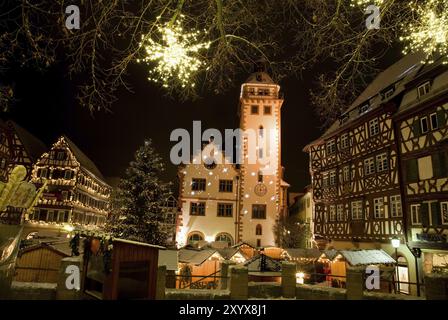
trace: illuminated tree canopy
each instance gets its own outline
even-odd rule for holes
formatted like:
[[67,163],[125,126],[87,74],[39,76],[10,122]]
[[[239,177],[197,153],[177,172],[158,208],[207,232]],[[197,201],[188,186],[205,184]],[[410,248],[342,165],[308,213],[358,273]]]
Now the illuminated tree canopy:
[[[274,78],[277,82],[287,76],[301,77],[306,72],[320,66],[311,81],[318,82],[311,94],[312,104],[326,126],[345,109],[378,71],[377,67],[387,48],[397,46],[406,52],[425,49],[430,63],[434,51],[446,56],[446,0],[285,0],[281,1],[263,0],[226,1],[222,0],[118,0],[78,1],[81,17],[79,30],[65,28],[65,8],[73,3],[67,0],[5,0],[0,5],[0,27],[5,31],[0,36],[0,73],[6,72],[15,66],[36,68],[44,70],[55,64],[63,63],[72,79],[79,87],[79,103],[93,111],[108,109],[116,98],[116,89],[129,86],[131,64],[147,69],[147,78],[161,86],[169,96],[186,100],[204,94],[218,94],[234,86],[239,75],[250,73],[254,61],[264,57]],[[381,8],[381,29],[368,30],[365,25],[367,5],[376,4]]]

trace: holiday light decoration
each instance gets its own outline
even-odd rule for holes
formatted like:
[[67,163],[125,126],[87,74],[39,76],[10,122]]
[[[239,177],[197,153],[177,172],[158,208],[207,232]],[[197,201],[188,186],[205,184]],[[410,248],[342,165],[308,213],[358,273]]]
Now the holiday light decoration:
[[425,54],[425,60],[421,63],[433,63],[435,56],[442,56],[444,64],[448,63],[447,55],[448,51],[448,1],[444,0],[429,0],[424,4],[411,3],[411,9],[417,18],[417,22],[402,26],[406,35],[399,38],[401,42],[407,43],[403,51],[404,54],[421,51]]
[[161,83],[163,87],[169,87],[170,83],[174,82],[178,82],[182,88],[190,87],[191,88],[195,86],[193,78],[204,64],[200,58],[199,51],[209,49],[210,42],[200,42],[201,34],[199,31],[194,31],[186,32],[182,27],[182,15],[179,20],[158,26],[158,31],[161,36],[160,42],[154,40],[147,35],[143,37],[139,47],[144,48],[146,55],[143,59],[138,59],[137,62],[144,62],[150,65],[156,64],[149,71],[149,75],[148,80],[158,83]]
[[351,2],[351,6],[357,6],[366,7],[370,5],[374,5],[379,6],[383,4],[385,0],[352,0]]

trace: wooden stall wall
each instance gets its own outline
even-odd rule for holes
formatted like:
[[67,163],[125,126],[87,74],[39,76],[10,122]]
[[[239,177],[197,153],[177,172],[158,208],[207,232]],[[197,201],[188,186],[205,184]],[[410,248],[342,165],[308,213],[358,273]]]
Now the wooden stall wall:
[[[112,273],[106,279],[104,286],[103,297],[105,300],[128,299],[155,299],[157,278],[158,262],[158,249],[150,247],[130,244],[123,242],[114,242],[114,246],[112,258]],[[136,288],[128,288],[133,285],[145,287],[145,296],[134,297],[127,294],[126,290]],[[134,277],[133,279],[128,277]]]
[[14,281],[25,282],[54,283],[58,283],[58,275],[61,262],[62,259],[69,256],[61,252],[48,247],[41,247],[33,248],[28,250],[24,250],[17,259],[15,270],[16,270]]

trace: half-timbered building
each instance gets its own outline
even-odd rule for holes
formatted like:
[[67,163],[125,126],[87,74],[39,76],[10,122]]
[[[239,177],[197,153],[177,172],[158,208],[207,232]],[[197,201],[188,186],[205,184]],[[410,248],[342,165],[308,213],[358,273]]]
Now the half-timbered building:
[[416,77],[406,85],[406,90],[395,118],[401,158],[402,183],[404,194],[404,206],[408,245],[417,257],[422,259],[422,272],[439,272],[448,270],[448,244],[447,240],[448,232],[448,68],[440,62],[436,62],[422,67]]
[[[43,152],[47,149],[43,142],[42,142],[26,130],[11,120],[6,121],[0,120],[0,182],[7,182],[9,175],[15,166],[22,165],[26,168],[26,175],[25,180],[29,180],[31,173],[33,164]],[[0,223],[15,224],[21,224],[23,217],[23,209],[8,206],[4,212],[0,213]]]
[[16,123],[10,120],[6,121],[0,120],[0,181],[4,182],[8,179],[8,175],[15,166],[22,165],[27,169],[27,180],[31,175],[31,173],[33,164],[47,148],[44,143]]
[[[397,132],[393,117],[400,105],[406,86],[415,76],[422,66],[422,57],[417,54],[406,56],[378,75],[354,102],[320,138],[305,147],[310,157],[310,172],[312,177],[313,199],[315,204],[314,225],[315,238],[319,242],[338,249],[367,248],[380,248],[394,256],[394,249],[390,243],[393,238],[402,239],[398,256],[403,256],[407,262],[414,259],[405,244],[405,215],[403,209],[403,195],[401,187],[399,145],[396,138]],[[413,264],[409,266],[412,281],[415,279]]]
[[111,189],[94,163],[67,137],[63,136],[54,143],[49,152],[44,153],[33,167],[31,181],[39,187],[47,180],[46,191],[33,212],[28,218],[29,222],[28,232],[32,232],[33,226],[39,225],[51,231],[56,230],[60,231],[62,226],[70,225],[81,228],[93,228],[100,227],[105,223],[108,212],[108,206]]

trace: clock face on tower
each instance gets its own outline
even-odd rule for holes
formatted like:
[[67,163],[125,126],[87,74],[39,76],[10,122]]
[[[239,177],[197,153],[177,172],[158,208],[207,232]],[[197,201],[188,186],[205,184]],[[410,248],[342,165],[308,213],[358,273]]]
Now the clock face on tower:
[[255,194],[261,197],[262,196],[263,196],[267,193],[267,189],[266,185],[262,183],[258,183],[255,187],[254,190]]

